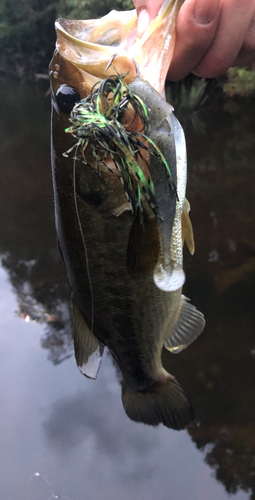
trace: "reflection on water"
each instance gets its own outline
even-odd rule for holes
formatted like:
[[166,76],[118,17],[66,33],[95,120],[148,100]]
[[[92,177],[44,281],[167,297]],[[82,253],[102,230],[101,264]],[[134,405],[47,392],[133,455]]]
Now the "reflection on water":
[[1,90],[5,96],[2,106],[0,127],[2,139],[0,147],[2,161],[0,176],[1,192],[0,215],[4,229],[1,233],[0,250],[2,257],[2,265],[8,272],[18,298],[17,308],[19,316],[41,322],[45,325],[42,346],[49,349],[49,357],[55,364],[72,352],[72,329],[70,324],[69,303],[69,292],[55,238],[53,198],[49,167],[50,152],[49,147],[50,126],[49,121],[50,102],[45,94],[48,89],[48,84],[42,86],[30,84],[20,85],[8,85],[10,91],[6,92],[6,83],[1,81]]
[[[23,85],[1,83],[5,98],[2,103],[1,118],[1,153],[0,212],[2,223],[0,246],[2,265],[7,272],[17,301],[13,296],[8,284],[2,282],[1,331],[1,371],[0,397],[2,408],[1,439],[5,453],[1,458],[1,469],[4,473],[0,488],[1,498],[47,499],[52,493],[38,483],[30,489],[27,483],[36,470],[47,478],[54,492],[70,499],[94,498],[132,498],[170,498],[219,499],[228,498],[221,485],[230,493],[242,490],[235,498],[255,498],[255,408],[254,389],[255,385],[254,294],[255,277],[254,190],[255,183],[254,164],[255,154],[253,101],[217,99],[203,115],[206,131],[202,136],[189,130],[187,138],[189,165],[188,193],[197,249],[194,256],[185,255],[186,283],[184,292],[205,315],[207,323],[203,335],[187,350],[177,356],[164,352],[163,362],[185,388],[193,403],[199,424],[190,429],[191,442],[185,430],[178,435],[161,426],[155,429],[129,422],[121,406],[119,385],[109,357],[105,357],[99,380],[95,382],[85,380],[77,371],[73,357],[55,368],[56,364],[73,354],[72,333],[69,310],[69,289],[56,243],[49,155],[49,101],[43,96],[47,88],[29,84]],[[46,361],[44,351],[38,349],[39,338],[53,364]],[[16,310],[22,318],[36,319],[27,323],[11,314]],[[218,483],[209,476],[212,469]]]

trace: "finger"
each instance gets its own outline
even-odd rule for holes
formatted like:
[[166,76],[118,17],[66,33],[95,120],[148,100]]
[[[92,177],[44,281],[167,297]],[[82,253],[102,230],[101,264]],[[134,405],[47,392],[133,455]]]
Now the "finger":
[[147,28],[151,20],[153,20],[157,15],[164,1],[164,0],[151,1],[139,0],[134,0],[134,4],[137,11],[138,18],[137,35],[139,37],[141,37],[144,32]]
[[246,37],[251,22],[254,16],[255,6],[255,2],[252,0],[223,0],[221,6],[221,12],[215,37],[206,55],[193,70],[193,73],[199,76],[214,78],[225,72],[230,66],[232,66],[240,51]]
[[233,66],[247,66],[251,64],[251,63],[255,61],[255,17],[253,17],[253,19],[249,27],[248,33],[247,33],[240,51],[237,57],[234,62]]
[[179,80],[185,77],[199,62],[210,46],[215,35],[220,14],[220,0],[186,0],[181,8],[177,19],[176,30],[176,38],[174,54],[168,74],[168,78],[172,80]]
[[134,5],[137,11],[138,16],[143,10],[147,11],[149,15],[150,21],[156,17],[160,9],[164,2],[164,0],[133,0]]

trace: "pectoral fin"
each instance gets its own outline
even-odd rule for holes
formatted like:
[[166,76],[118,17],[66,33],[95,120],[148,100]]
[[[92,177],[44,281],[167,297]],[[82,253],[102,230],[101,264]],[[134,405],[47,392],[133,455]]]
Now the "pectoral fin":
[[185,296],[181,296],[182,303],[179,317],[173,331],[163,344],[167,349],[173,353],[179,353],[194,341],[197,337],[203,330],[205,325],[204,315],[196,309],[188,300]]
[[73,315],[74,337],[74,345],[76,362],[78,367],[82,374],[91,379],[96,379],[101,364],[104,347],[94,335],[86,323],[83,317],[74,301],[73,302]]
[[182,235],[183,245],[185,240],[191,255],[193,255],[195,251],[195,247],[193,230],[191,221],[189,216],[190,206],[190,205],[187,199],[185,198],[182,215]]

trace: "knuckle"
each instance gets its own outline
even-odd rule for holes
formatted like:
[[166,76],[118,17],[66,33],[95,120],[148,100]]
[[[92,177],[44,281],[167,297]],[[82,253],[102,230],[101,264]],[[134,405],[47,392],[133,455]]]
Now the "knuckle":
[[249,29],[249,30],[244,40],[242,48],[242,51],[244,51],[248,53],[253,52],[255,51],[255,22],[253,19],[253,22]]
[[216,78],[218,77],[227,71],[227,70],[231,65],[232,61],[230,61],[225,58],[219,57],[215,57],[213,58],[209,56],[207,56],[195,67],[193,71],[197,76],[205,78]]

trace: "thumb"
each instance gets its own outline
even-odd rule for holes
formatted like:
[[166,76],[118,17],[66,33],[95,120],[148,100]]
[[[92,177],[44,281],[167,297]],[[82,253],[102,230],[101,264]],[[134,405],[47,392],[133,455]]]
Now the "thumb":
[[150,22],[150,15],[148,11],[144,8],[138,12],[138,18],[137,33],[137,37],[141,38],[141,37],[147,28]]
[[157,15],[164,2],[164,0],[133,0],[133,2],[137,11],[138,19],[138,26],[137,37],[141,37],[144,32],[147,28],[149,24]]

